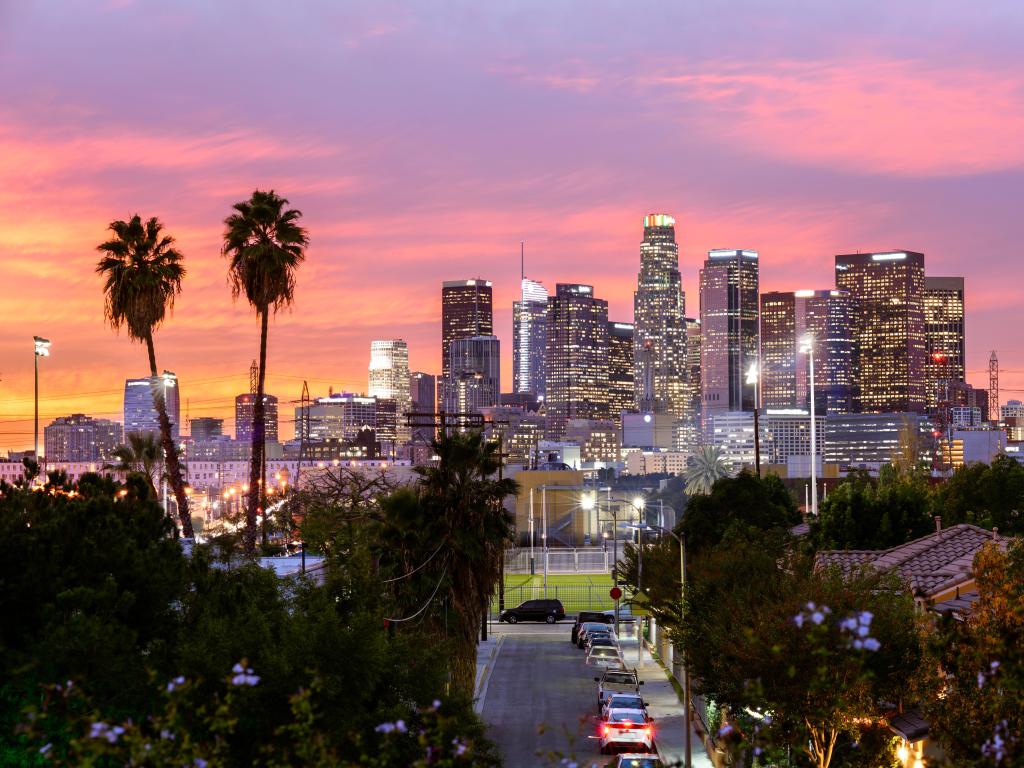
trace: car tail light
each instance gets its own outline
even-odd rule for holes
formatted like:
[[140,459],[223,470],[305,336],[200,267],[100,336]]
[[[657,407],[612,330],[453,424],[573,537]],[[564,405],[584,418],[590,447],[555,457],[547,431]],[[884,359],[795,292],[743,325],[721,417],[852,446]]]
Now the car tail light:
[[610,734],[610,728],[607,724],[602,727],[602,735],[606,737]]
[[653,738],[653,727],[649,725],[644,728],[644,734],[649,738]]

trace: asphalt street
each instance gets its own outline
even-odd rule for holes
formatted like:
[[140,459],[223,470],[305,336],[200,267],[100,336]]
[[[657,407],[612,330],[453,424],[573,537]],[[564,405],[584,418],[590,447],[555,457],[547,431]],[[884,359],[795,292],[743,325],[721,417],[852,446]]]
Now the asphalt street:
[[584,664],[584,653],[569,642],[572,623],[562,622],[553,626],[520,624],[515,626],[501,625],[495,632],[504,636],[499,653],[493,664],[482,709],[482,717],[489,726],[489,734],[499,746],[508,768],[521,768],[557,764],[558,760],[548,761],[541,753],[574,754],[581,764],[589,766],[592,760],[601,764],[608,759],[600,757],[597,739],[587,738],[597,733],[596,688],[591,671]]

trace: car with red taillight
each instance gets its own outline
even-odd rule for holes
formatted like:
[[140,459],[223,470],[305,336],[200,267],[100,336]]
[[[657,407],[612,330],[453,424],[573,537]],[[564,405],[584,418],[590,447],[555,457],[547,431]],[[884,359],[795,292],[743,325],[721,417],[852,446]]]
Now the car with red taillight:
[[609,754],[619,750],[627,749],[631,752],[655,752],[654,723],[643,710],[621,709],[609,709],[600,723],[600,750],[602,754]]

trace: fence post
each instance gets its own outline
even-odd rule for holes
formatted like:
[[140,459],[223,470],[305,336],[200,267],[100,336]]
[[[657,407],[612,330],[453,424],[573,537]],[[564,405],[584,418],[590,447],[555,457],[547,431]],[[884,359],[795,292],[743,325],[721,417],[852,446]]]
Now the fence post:
[[577,548],[573,548],[574,562],[574,570],[577,574],[579,571],[579,552]]

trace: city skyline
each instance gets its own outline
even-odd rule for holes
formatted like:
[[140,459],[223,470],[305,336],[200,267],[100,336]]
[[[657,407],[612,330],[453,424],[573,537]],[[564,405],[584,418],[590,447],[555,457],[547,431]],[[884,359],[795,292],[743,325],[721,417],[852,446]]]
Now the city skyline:
[[[0,169],[6,192],[0,216],[0,434],[0,451],[31,444],[31,335],[51,338],[53,356],[40,363],[42,421],[79,412],[116,418],[123,379],[145,374],[145,352],[103,326],[94,250],[110,220],[135,213],[159,216],[181,245],[189,273],[175,314],[157,334],[158,364],[180,375],[186,392],[181,416],[228,416],[257,348],[258,325],[245,303],[231,303],[218,242],[228,208],[258,186],[276,188],[303,212],[313,238],[308,261],[299,272],[295,308],[272,321],[268,388],[286,401],[297,399],[304,378],[315,392],[364,389],[367,345],[372,338],[406,338],[412,369],[440,373],[438,282],[478,274],[494,282],[494,327],[502,345],[503,390],[511,390],[511,305],[518,292],[519,242],[525,239],[536,281],[592,283],[614,318],[629,321],[637,267],[638,219],[662,210],[676,217],[683,289],[695,298],[703,254],[726,243],[744,243],[762,254],[761,292],[828,287],[835,254],[905,247],[927,254],[930,273],[966,278],[967,380],[983,387],[989,350],[999,351],[1003,401],[1024,389],[1024,355],[1013,320],[1021,291],[1011,279],[1017,258],[1015,205],[1024,159],[1014,139],[1024,121],[1017,47],[996,44],[1020,38],[1024,16],[1014,4],[988,14],[946,3],[929,5],[930,35],[921,36],[913,8],[804,9],[766,33],[747,9],[742,54],[728,53],[701,31],[730,21],[730,9],[665,7],[658,31],[628,9],[581,19],[575,6],[543,11],[554,23],[572,20],[575,37],[517,36],[541,6],[441,19],[428,11],[339,11],[313,28],[265,6],[212,46],[204,34],[219,10],[183,6],[172,19],[141,3],[117,3],[95,12],[73,7],[56,19],[37,8],[3,7],[5,105],[0,112]],[[218,64],[227,50],[236,61],[270,27],[304,43],[282,48],[280,62],[306,115],[298,128],[292,111],[268,109],[255,89],[233,88],[232,69]],[[115,73],[141,101],[130,116],[94,84],[111,80]],[[155,22],[166,39],[158,60],[130,33]],[[480,96],[480,108],[460,122],[449,118],[467,88]],[[443,25],[453,25],[463,48],[455,59],[443,48]],[[123,50],[138,66],[90,55],[96,46]],[[229,109],[218,96],[227,89],[236,95]],[[620,35],[607,44],[602,33],[613,26]],[[920,125],[938,126],[920,142]],[[448,81],[452,92],[422,85]]]

